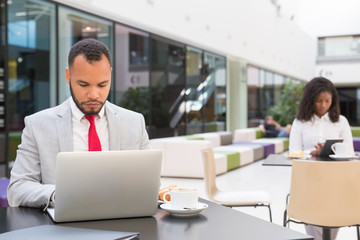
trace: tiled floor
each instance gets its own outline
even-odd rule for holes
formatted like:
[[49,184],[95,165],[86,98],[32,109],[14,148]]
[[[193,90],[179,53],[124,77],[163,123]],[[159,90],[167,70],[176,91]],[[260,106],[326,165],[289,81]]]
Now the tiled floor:
[[[273,223],[280,225],[282,225],[284,212],[286,201],[286,197],[289,191],[291,175],[291,167],[269,166],[262,166],[262,160],[249,165],[232,171],[217,177],[217,182],[218,188],[225,190],[267,190],[269,193],[272,200],[272,205]],[[162,178],[161,183],[163,187],[174,184],[177,184],[182,187],[199,189],[200,197],[207,199],[204,186],[203,179],[171,178]],[[269,220],[267,208],[261,208],[244,207],[235,209],[260,218],[265,220]],[[356,239],[356,229],[353,227],[345,227],[340,229],[337,240],[347,240]],[[305,233],[305,227],[301,224],[291,223],[290,229]]]

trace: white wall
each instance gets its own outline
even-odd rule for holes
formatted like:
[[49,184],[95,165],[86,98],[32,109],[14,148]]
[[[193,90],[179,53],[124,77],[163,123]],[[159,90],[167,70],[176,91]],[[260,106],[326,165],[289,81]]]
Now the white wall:
[[323,63],[316,66],[316,75],[320,75],[329,79],[337,86],[360,86],[360,62],[344,62],[342,63],[329,63],[325,64]]
[[[360,1],[358,0],[278,0],[281,10],[281,14],[289,19],[292,17],[293,21],[298,23],[301,28],[311,35],[316,37],[321,36],[327,36],[356,35],[360,33]],[[326,63],[319,63],[316,67],[316,75],[321,75],[330,79],[338,86],[360,86],[360,61],[357,63],[353,61],[349,61]],[[339,44],[335,47],[328,44],[330,40],[328,40],[327,45],[333,51],[339,50]],[[342,53],[344,53],[344,49],[341,49]],[[332,41],[338,41],[336,38]]]
[[241,59],[258,66],[304,80],[310,80],[315,73],[316,40],[305,33],[292,21],[278,13],[274,5],[268,0],[184,0],[79,0],[75,1],[67,0],[57,1],[126,24],[201,48],[230,57]]

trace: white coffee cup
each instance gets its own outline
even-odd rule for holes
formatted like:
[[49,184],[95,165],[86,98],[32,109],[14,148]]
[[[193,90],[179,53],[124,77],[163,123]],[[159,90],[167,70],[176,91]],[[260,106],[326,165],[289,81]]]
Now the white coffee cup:
[[336,154],[334,155],[342,156],[350,154],[348,152],[348,145],[345,143],[334,143],[331,147],[332,151]]
[[[197,208],[198,206],[198,199],[199,195],[197,190],[195,189],[194,189],[177,188],[173,190],[164,194],[164,200],[166,203],[170,203],[172,208],[175,209],[193,208]],[[167,200],[167,195],[170,195],[170,201]]]

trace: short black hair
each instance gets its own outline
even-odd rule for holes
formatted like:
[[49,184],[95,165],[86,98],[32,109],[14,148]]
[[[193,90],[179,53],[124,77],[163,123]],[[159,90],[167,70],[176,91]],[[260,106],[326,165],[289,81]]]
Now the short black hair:
[[71,67],[74,62],[75,58],[79,55],[84,55],[87,60],[90,64],[94,61],[100,61],[102,58],[102,54],[104,54],[108,60],[110,65],[111,65],[111,55],[109,50],[105,44],[98,40],[91,38],[88,38],[81,40],[74,44],[71,49],[68,56],[68,66]]
[[333,122],[338,122],[340,114],[339,98],[338,93],[335,87],[331,81],[323,77],[316,77],[309,82],[305,85],[301,101],[300,102],[297,114],[296,113],[296,118],[302,121],[309,121],[312,117],[315,112],[315,102],[320,93],[327,92],[332,95],[332,103],[328,111],[330,120]]

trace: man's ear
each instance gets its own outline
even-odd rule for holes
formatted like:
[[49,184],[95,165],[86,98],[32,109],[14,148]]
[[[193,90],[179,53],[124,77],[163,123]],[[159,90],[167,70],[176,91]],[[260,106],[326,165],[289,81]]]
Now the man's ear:
[[68,67],[65,69],[66,82],[67,81],[70,86],[70,71]]

